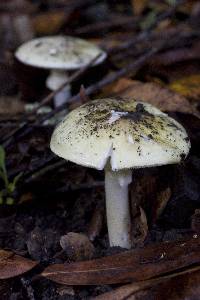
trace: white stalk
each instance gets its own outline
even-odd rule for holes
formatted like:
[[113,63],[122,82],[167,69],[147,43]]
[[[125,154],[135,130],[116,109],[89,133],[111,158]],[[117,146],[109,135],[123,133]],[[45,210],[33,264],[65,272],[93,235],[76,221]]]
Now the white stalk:
[[[68,81],[69,78],[68,73],[62,70],[51,70],[50,74],[47,79],[46,81],[46,85],[50,90],[54,91],[58,89],[61,85]],[[64,103],[66,103],[69,98],[70,100],[71,94],[71,88],[70,84],[68,84],[59,92],[55,95],[54,99],[54,103],[55,107],[58,107]]]
[[118,246],[129,249],[131,248],[131,239],[130,234],[131,228],[130,213],[128,191],[128,186],[132,179],[132,170],[115,171],[105,168],[105,183],[106,205],[107,221],[108,231],[110,246]]

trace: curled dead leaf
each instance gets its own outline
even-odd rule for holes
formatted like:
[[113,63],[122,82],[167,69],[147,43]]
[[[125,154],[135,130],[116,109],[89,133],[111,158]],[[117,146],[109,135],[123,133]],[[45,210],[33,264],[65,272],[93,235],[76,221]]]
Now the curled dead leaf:
[[70,232],[67,234],[62,236],[60,240],[60,244],[63,249],[67,254],[70,260],[72,260],[76,261],[90,259],[93,257],[95,249],[94,248],[93,244],[92,244],[87,236],[81,233],[78,233]]
[[[181,300],[186,298],[189,300],[195,299],[189,296],[196,295],[200,295],[199,287],[200,273],[200,266],[189,268],[181,272],[176,272],[169,275],[164,276],[153,279],[142,281],[137,283],[133,283],[122,286],[109,292],[107,292],[96,297],[92,300],[114,300],[135,299],[139,299],[144,300],[144,295],[146,299],[167,299]],[[177,281],[178,280],[179,284],[177,287]],[[152,296],[155,295],[155,297]]]
[[68,285],[88,285],[111,284],[124,283],[132,281],[136,282],[149,279],[153,277],[192,265],[192,264],[200,262],[199,252],[200,248],[200,239],[198,236],[194,238],[192,236],[189,240],[185,241],[161,242],[163,243],[153,244],[147,247],[123,252],[119,254],[88,261],[65,264],[55,264],[47,267],[41,275],[57,283]]
[[102,208],[103,207],[97,206],[93,213],[91,220],[89,224],[87,234],[90,240],[90,241],[94,241],[97,236],[99,236],[100,233],[103,225],[103,217],[104,209]]
[[195,74],[187,77],[184,77],[175,81],[171,83],[169,87],[174,91],[190,99],[190,100],[199,101],[200,99],[200,76],[199,74]]
[[166,206],[170,198],[172,193],[170,187],[167,187],[167,188],[159,192],[156,198],[155,205],[152,214],[152,223],[155,223],[158,218],[160,217]]
[[22,257],[10,251],[2,250],[0,250],[0,279],[6,279],[21,275],[35,267],[38,263],[38,262]]
[[194,114],[199,116],[199,114],[194,106],[183,96],[175,92],[156,83],[151,82],[145,83],[138,81],[122,78],[114,84],[107,89],[111,94],[116,94],[122,97],[135,99],[144,101],[150,103],[158,108],[163,111],[170,112],[177,112]]
[[140,205],[139,208],[139,214],[135,216],[133,220],[132,233],[134,237],[133,240],[133,244],[139,246],[137,245],[142,245],[147,236],[148,232],[148,224],[146,215],[142,207]]

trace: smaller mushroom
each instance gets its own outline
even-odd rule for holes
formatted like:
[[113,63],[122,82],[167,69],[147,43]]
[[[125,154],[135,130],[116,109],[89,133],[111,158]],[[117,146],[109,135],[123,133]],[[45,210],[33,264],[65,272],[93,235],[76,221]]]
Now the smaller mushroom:
[[[34,39],[23,44],[18,48],[15,54],[16,58],[23,63],[32,66],[43,68],[50,69],[50,74],[46,81],[46,85],[49,89],[53,91],[59,88],[63,83],[67,82],[68,78],[69,78],[68,71],[76,70],[81,68],[85,66],[96,57],[99,56],[92,66],[97,65],[103,62],[107,56],[105,52],[95,45],[90,42],[78,38],[67,36],[52,36],[48,37],[45,37]],[[63,90],[56,94],[54,101],[56,108],[66,102],[71,96],[71,87],[69,83]]]
[[59,156],[65,159],[81,165],[105,171],[105,185],[107,220],[109,239],[111,246],[119,246],[125,248],[131,248],[131,223],[128,192],[128,186],[132,179],[132,170],[139,168],[158,166],[177,163],[186,157],[190,148],[190,141],[184,128],[176,121],[150,104],[132,100],[114,99],[99,99],[85,104],[76,109],[68,114],[65,118],[57,127],[53,133],[50,144],[51,150]]

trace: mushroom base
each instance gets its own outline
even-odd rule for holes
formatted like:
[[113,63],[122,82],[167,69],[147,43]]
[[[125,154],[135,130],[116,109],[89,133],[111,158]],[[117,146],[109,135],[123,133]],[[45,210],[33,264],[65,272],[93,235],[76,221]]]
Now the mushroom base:
[[105,171],[105,183],[106,203],[107,223],[110,246],[119,246],[123,248],[130,249],[131,247],[131,239],[130,234],[131,228],[130,213],[128,193],[128,186],[132,179],[132,170],[114,171],[107,169]]

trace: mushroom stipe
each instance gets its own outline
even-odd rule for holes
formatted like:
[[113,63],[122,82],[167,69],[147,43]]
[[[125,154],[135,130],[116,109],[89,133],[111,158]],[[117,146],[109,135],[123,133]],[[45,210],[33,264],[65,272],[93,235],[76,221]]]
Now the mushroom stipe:
[[111,98],[94,100],[81,106],[68,114],[60,124],[58,125],[53,133],[50,146],[52,151],[59,156],[65,159],[81,165],[94,168],[100,170],[105,170],[105,185],[106,201],[107,221],[110,246],[119,246],[125,248],[130,248],[132,243],[130,230],[131,226],[128,193],[128,186],[132,179],[132,169],[178,163],[188,155],[190,147],[190,141],[184,128],[176,121],[150,104],[139,101],[119,99],[112,99]]

